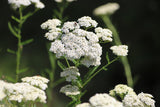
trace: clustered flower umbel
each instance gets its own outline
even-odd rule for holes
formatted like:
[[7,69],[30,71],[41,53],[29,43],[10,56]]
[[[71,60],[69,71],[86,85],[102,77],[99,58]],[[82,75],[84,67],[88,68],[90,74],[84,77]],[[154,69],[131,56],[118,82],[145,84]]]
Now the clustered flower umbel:
[[[5,81],[0,80],[0,85],[1,83],[0,90],[0,101],[1,101],[6,98],[8,98],[8,100],[12,101],[16,101],[20,103],[23,102],[32,101],[36,101],[44,103],[46,103],[46,98],[47,98],[44,90],[46,89],[46,85],[44,89],[44,87],[40,87],[39,84],[44,84],[41,86],[43,86],[49,82],[49,80],[43,77],[37,76],[38,79],[35,79],[37,80],[39,79],[40,81],[39,82],[34,79],[32,79],[37,77],[31,77],[21,78],[25,80],[24,82],[18,83],[12,84],[14,83],[3,82]],[[35,86],[39,86],[40,88],[35,87]],[[32,85],[31,83],[32,80]]]
[[[64,0],[55,0],[55,2],[60,3],[64,1]],[[77,0],[66,0],[68,2],[72,2]]]
[[[75,82],[78,78],[80,76],[79,69],[73,66],[70,67],[65,69],[64,68],[63,72],[61,72],[60,76],[66,78],[66,81],[69,82]],[[67,96],[72,95],[76,95],[80,94],[79,88],[77,86],[71,85],[65,85],[67,86],[63,86],[60,90],[60,92],[65,94]]]
[[67,85],[63,87],[60,89],[60,92],[65,94],[67,96],[73,95],[71,96],[76,95],[80,94],[79,88],[76,86],[71,85]]
[[120,8],[118,7],[120,7],[118,3],[108,3],[106,4],[96,8],[93,12],[93,14],[97,16],[106,15],[111,15],[112,14]]
[[129,94],[132,95],[136,95],[136,94],[132,88],[127,86],[128,85],[119,84],[118,86],[117,84],[113,90],[110,90],[109,94],[114,97],[118,96],[122,99],[123,99],[125,95]]
[[26,7],[32,4],[35,4],[35,7],[41,9],[45,7],[45,5],[39,0],[8,0],[8,3],[11,4],[12,8],[15,9],[22,7],[20,6],[25,6]]
[[[155,107],[155,102],[152,98],[154,97],[150,94],[148,94],[141,92],[140,94],[136,95],[137,94],[133,91],[134,90],[126,85],[120,84],[116,86],[115,87],[114,89],[110,91],[109,95],[106,93],[101,94],[97,94],[93,96],[89,99],[89,103],[83,103],[76,106],[77,107]],[[123,98],[121,103],[117,98],[118,96],[122,98]],[[121,97],[122,96],[124,97]]]
[[[82,58],[81,61],[82,64],[88,67],[92,65],[95,66],[100,65],[100,63],[102,52],[102,48],[99,43],[100,39],[102,41],[106,41],[111,42],[112,40],[112,32],[108,29],[104,29],[100,27],[97,27],[98,23],[90,17],[89,16],[85,16],[80,18],[76,21],[70,21],[66,22],[63,24],[61,24],[61,21],[57,19],[50,19],[42,24],[41,27],[42,29],[46,29],[50,30],[45,34],[45,37],[51,41],[53,41],[51,45],[50,51],[55,53],[58,58],[62,56],[64,56],[68,59],[70,60],[74,59],[78,59]],[[95,30],[93,31],[95,32],[91,31],[86,30],[91,28]]]
[[115,55],[120,56],[127,56],[128,54],[128,46],[126,45],[120,45],[116,46],[113,46],[110,48],[113,52]]
[[76,77],[80,76],[80,74],[78,68],[77,68],[73,66],[68,68],[67,68],[62,71],[64,72],[61,72],[60,76],[63,77],[65,77],[67,82],[71,82],[77,80],[75,79],[79,79]]
[[43,90],[46,90],[47,86],[48,88],[47,84],[49,81],[49,80],[43,77],[39,76],[35,76],[31,77],[27,77],[20,79],[23,81],[21,82],[28,83],[33,86],[37,87]]
[[77,107],[123,107],[121,102],[117,101],[117,100],[106,93],[99,93],[101,94],[97,94],[93,96],[89,99],[89,103],[83,103],[76,106]]

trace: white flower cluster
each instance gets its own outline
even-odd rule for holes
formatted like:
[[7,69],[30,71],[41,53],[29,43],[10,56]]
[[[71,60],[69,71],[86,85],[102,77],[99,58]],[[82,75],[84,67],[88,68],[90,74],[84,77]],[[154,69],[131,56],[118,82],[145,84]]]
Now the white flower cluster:
[[154,107],[155,107],[155,102],[152,98],[154,97],[150,94],[149,94],[141,92],[141,93],[138,94],[138,98],[139,98],[141,102],[143,102],[145,106]]
[[81,103],[83,104],[79,104],[75,107],[93,107],[88,103]]
[[150,94],[147,94],[142,92],[139,94],[137,95],[139,96],[135,95],[127,95],[125,96],[123,102],[122,100],[124,107],[155,107],[155,102],[152,98],[154,97]]
[[100,27],[99,27],[95,29],[96,35],[97,33],[98,38],[100,38],[104,41],[112,42],[113,38],[112,40],[112,32],[108,29],[104,29]]
[[60,92],[65,94],[67,96],[73,95],[77,95],[80,94],[79,88],[77,86],[67,85],[63,87],[60,89]]
[[99,24],[94,20],[90,19],[92,18],[88,16],[84,16],[84,17],[78,19],[78,22],[80,26],[85,27],[87,28],[92,26],[95,27]]
[[101,6],[97,8],[93,11],[93,14],[97,16],[102,15],[108,15],[112,14],[120,8],[118,7],[120,7],[118,3],[108,3],[106,4]]
[[[114,89],[110,91],[110,97],[107,93],[101,94],[97,94],[94,96],[93,96],[89,99],[89,103],[83,103],[76,106],[77,107],[155,107],[155,102],[152,98],[154,97],[150,94],[143,93],[143,92],[137,95],[136,94],[133,90],[133,89],[125,85],[121,84],[120,84],[116,86],[115,87]],[[120,102],[115,99],[116,98],[119,96],[120,98],[122,94],[122,97],[123,95],[122,102]],[[115,98],[113,98],[114,96]]]
[[[99,39],[102,39],[104,41],[112,41],[112,32],[110,31],[111,30],[99,28],[101,27],[96,28],[98,23],[90,17],[89,16],[85,16],[80,18],[76,21],[65,22],[62,26],[61,23],[58,19],[56,19],[48,20],[41,25],[42,29],[49,29],[49,33],[48,31],[45,35],[49,40],[53,40],[55,42],[52,42],[51,46],[50,51],[56,53],[56,55],[58,58],[62,56],[64,56],[68,59],[70,60],[74,59],[78,59],[82,58],[81,63],[87,66],[88,67],[92,65],[96,66],[101,64],[100,63],[101,57],[100,57],[102,54],[102,48],[98,42],[99,42]],[[88,31],[86,30],[90,28],[95,28],[95,32]],[[63,27],[60,29],[59,25]]]
[[4,92],[4,87],[6,83],[7,82],[5,82],[1,80],[0,81],[0,101],[2,101],[6,96],[6,94]]
[[115,55],[120,56],[127,56],[128,54],[128,46],[126,45],[121,45],[117,46],[113,46],[110,48],[113,52]]
[[65,33],[70,33],[68,32],[72,31],[76,29],[79,29],[80,28],[79,24],[76,23],[78,22],[73,21],[71,22],[65,22],[62,28],[62,31]]
[[66,79],[66,81],[70,82],[73,81],[74,81],[79,78],[76,77],[80,76],[80,74],[78,68],[77,68],[73,66],[65,69],[64,69],[63,73],[62,71],[60,75],[61,77],[65,77]]
[[35,4],[35,7],[41,9],[45,7],[45,5],[41,2],[39,1],[41,0],[8,0],[8,3],[12,5],[11,6],[15,9],[20,8],[22,6],[28,6],[32,4]]
[[[1,83],[0,90],[0,100],[1,102],[4,98],[8,98],[8,100],[12,101],[16,101],[20,103],[23,102],[32,101],[36,101],[44,103],[46,103],[46,98],[47,98],[44,90],[41,89],[33,86],[28,83],[18,83],[12,84],[14,83],[8,83],[1,80],[0,81],[0,85]],[[47,82],[46,81],[45,78],[43,81]],[[43,79],[39,79],[40,81]],[[37,83],[36,85],[38,85]]]
[[132,88],[128,87],[127,85],[120,84],[116,86],[115,87],[113,90],[111,90],[109,94],[114,97],[118,97],[117,96],[121,97],[123,105],[123,107],[155,107],[155,102],[152,98],[154,97],[152,95],[143,93],[143,92],[137,95]]
[[[64,1],[64,0],[55,0],[55,2],[60,3]],[[68,2],[72,2],[77,0],[66,0]]]
[[8,95],[9,96],[9,100],[14,101],[18,101],[19,103],[23,101],[25,102],[28,101],[33,101],[40,100],[40,102],[46,103],[46,96],[44,91],[40,89],[28,84],[29,83],[18,83],[14,84],[10,84],[6,85],[4,89]]
[[129,94],[130,95],[136,95],[136,94],[133,89],[127,86],[128,85],[118,84],[118,86],[117,84],[113,90],[110,90],[109,94],[114,97],[117,96],[121,96],[119,97],[124,98],[124,96]]
[[39,76],[34,76],[32,77],[26,77],[21,79],[24,83],[28,83],[33,86],[37,87],[43,90],[44,90],[48,87],[47,84],[49,81],[49,80],[43,77]]
[[129,95],[129,94],[125,96],[122,102],[123,102],[124,107],[144,107],[143,103],[138,99],[137,95]]
[[97,94],[91,97],[89,100],[90,103],[83,103],[76,106],[77,107],[123,107],[122,103],[118,101],[112,97],[107,94],[108,93],[105,93],[101,94]]
[[41,25],[42,30],[43,29],[47,29],[50,31],[46,33],[45,36],[48,40],[52,41],[57,38],[61,35],[61,29],[57,27],[61,25],[61,21],[57,19],[49,19],[49,20],[45,22],[42,24]]
[[[63,70],[65,71],[61,72],[60,76],[63,77],[65,77],[67,82],[76,82],[74,81],[78,79],[78,76],[80,76],[79,69],[73,66],[70,67]],[[67,85],[63,87],[60,89],[60,92],[64,93],[66,96],[72,95],[76,95],[80,94],[79,88],[77,86],[71,85]]]

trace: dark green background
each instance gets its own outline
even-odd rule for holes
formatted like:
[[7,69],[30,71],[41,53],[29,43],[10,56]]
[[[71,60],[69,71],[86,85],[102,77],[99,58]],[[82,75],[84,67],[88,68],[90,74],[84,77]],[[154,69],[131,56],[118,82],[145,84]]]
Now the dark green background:
[[[129,47],[129,54],[128,56],[132,71],[134,77],[139,77],[134,89],[137,93],[142,92],[151,93],[155,98],[157,107],[160,106],[160,62],[160,27],[160,1],[158,0],[114,0],[114,2],[118,2],[120,5],[120,9],[112,16],[112,20],[114,24],[118,30],[123,44],[127,44]],[[52,10],[56,8],[56,4],[51,0],[44,0],[46,7],[45,9],[38,11],[35,15],[28,19],[23,28],[23,40],[34,38],[34,42],[29,45],[24,47],[24,50],[22,56],[22,66],[30,66],[30,72],[27,74],[39,74],[46,68],[50,68],[46,46],[46,42],[49,42],[43,37],[45,32],[41,30],[40,25],[42,23],[53,16]],[[10,15],[14,13],[9,6],[6,0],[0,0],[0,62],[0,75],[14,75],[15,69],[15,56],[10,54],[6,52],[7,47],[16,51],[16,38],[12,36],[8,29],[7,25],[7,21],[10,20]],[[121,83],[126,84],[126,82],[122,65],[118,61],[111,66],[107,72],[102,72],[94,78],[88,87],[89,92],[84,97],[83,101],[87,101],[90,97],[96,93],[100,93],[107,92],[111,89],[117,84]],[[69,20],[76,20],[80,17],[85,16],[90,16],[99,22],[99,26],[105,27],[101,20],[91,14],[94,9],[99,6],[109,2],[113,2],[113,0],[77,0],[77,2],[71,3],[65,12],[65,15],[69,16]],[[55,88],[55,92],[59,92],[58,91],[60,87]],[[64,97],[61,93],[57,95]],[[55,72],[60,72],[58,68]],[[105,46],[103,48],[105,51]]]

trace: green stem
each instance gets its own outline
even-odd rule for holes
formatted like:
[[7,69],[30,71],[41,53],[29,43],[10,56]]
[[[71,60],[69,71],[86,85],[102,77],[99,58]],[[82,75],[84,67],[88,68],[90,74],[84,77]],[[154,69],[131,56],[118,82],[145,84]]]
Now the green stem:
[[53,86],[53,88],[59,84],[63,83],[65,80],[65,78],[60,78],[60,79],[54,82],[52,88]]
[[101,71],[105,68],[107,67],[118,59],[120,57],[118,57],[114,59],[107,64],[105,65],[96,72],[91,76],[87,79],[83,85],[83,87],[88,84],[91,80],[92,79]]
[[18,32],[18,36],[17,40],[18,38],[17,51],[16,56],[17,54],[16,63],[16,81],[17,83],[19,76],[18,78],[18,74],[20,69],[20,63],[22,50],[23,46],[21,44],[21,30],[23,22],[23,21],[22,17],[23,19],[22,10],[20,7],[19,10],[20,20],[19,18],[20,21],[18,27],[19,27]]
[[64,57],[68,67],[70,67],[69,61],[68,61],[66,57]]
[[[117,45],[122,45],[119,35],[116,29],[112,23],[109,17],[110,16],[105,15],[107,16],[103,16],[101,17],[104,22],[107,26],[112,32],[113,34],[114,44]],[[126,77],[128,86],[133,87],[133,81],[131,71],[131,69],[129,64],[128,59],[125,55],[124,57],[120,57],[122,63],[124,67]]]

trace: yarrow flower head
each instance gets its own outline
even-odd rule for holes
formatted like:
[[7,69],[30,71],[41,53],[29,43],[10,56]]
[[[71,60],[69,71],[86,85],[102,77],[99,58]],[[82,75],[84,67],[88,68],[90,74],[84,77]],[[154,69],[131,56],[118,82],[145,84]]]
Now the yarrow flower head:
[[66,22],[64,23],[62,28],[62,32],[66,33],[70,33],[68,32],[72,31],[76,29],[79,29],[80,27],[78,23],[74,21],[70,22]]
[[48,87],[47,84],[49,81],[49,80],[43,77],[39,76],[34,76],[32,77],[26,77],[21,79],[23,82],[28,83],[33,86],[39,87],[40,89],[44,90]]
[[128,46],[126,45],[121,45],[117,46],[113,46],[110,48],[113,52],[115,55],[120,56],[127,56],[128,54]]
[[[20,103],[21,102],[34,101],[43,102],[41,103],[46,103],[46,95],[44,91],[31,85],[27,83],[18,83],[12,84],[14,83],[9,83],[1,81],[0,82],[1,84],[2,82],[2,86],[0,90],[0,94],[2,91],[4,95],[5,93],[5,95],[2,100],[6,97],[11,101],[16,101]],[[2,98],[1,96],[0,98]]]
[[93,11],[93,14],[97,16],[104,15],[111,15],[112,14],[120,8],[118,7],[120,7],[118,3],[108,3],[106,4],[101,6],[97,8]]
[[62,76],[60,77],[65,77],[66,79],[66,81],[70,82],[73,81],[74,81],[79,78],[76,77],[80,76],[80,74],[78,68],[77,68],[73,66],[65,69],[64,69],[63,73],[62,71],[60,75]]
[[[96,33],[91,31],[86,30],[86,28],[89,29],[92,27],[96,27],[98,23],[90,17],[89,16],[85,16],[81,18],[80,18],[76,21],[70,21],[66,22],[63,24],[57,19],[51,19],[43,23],[41,26],[42,29],[47,29],[50,31],[45,34],[45,37],[50,40],[53,41],[51,45],[50,51],[55,53],[58,58],[64,56],[70,60],[83,58],[80,60],[82,64],[88,67],[92,65],[95,66],[100,65],[100,63],[102,52],[102,48],[99,43],[99,39],[103,38],[102,39],[104,40],[111,41],[111,36],[112,32],[107,29],[103,29],[102,32],[96,30]],[[101,35],[101,37],[97,36],[100,35]],[[106,33],[108,34],[103,34]]]
[[10,84],[5,87],[6,90],[9,95],[9,100],[14,101],[22,102],[22,101],[26,102],[24,101],[34,101],[38,100],[36,101],[40,100],[40,102],[46,103],[46,95],[44,91],[37,88],[28,84],[29,83],[17,83],[12,85]]
[[99,39],[100,38],[103,40],[101,41],[105,41],[112,42],[113,38],[112,40],[112,32],[108,29],[104,29],[100,27],[97,27],[95,30],[96,33]]
[[88,103],[81,103],[83,104],[79,104],[75,107],[94,107],[92,106]]
[[[64,1],[64,0],[55,0],[55,2],[60,3]],[[77,0],[66,0],[68,2],[72,2]]]
[[50,19],[45,22],[41,24],[41,28],[43,29],[47,29],[52,30],[58,26],[62,25],[61,24],[61,21],[58,19]]
[[75,107],[123,107],[122,103],[118,101],[114,98],[110,96],[106,93],[101,93],[103,94],[97,94],[93,96],[89,99],[89,103],[85,103],[79,104]]
[[8,3],[11,4],[12,8],[15,9],[22,7],[20,6],[25,6],[26,7],[32,4],[35,4],[35,7],[41,9],[45,7],[45,5],[41,2],[39,1],[41,0],[8,0]]
[[76,95],[80,94],[79,88],[77,86],[67,85],[63,87],[60,89],[60,92],[65,94],[67,96],[72,95]]
[[[150,94],[144,93],[143,92],[137,95],[133,90],[133,89],[125,85],[121,84],[118,85],[114,87],[116,88],[110,91],[110,95],[106,93],[98,94],[97,94],[93,96],[89,99],[89,103],[85,103],[79,104],[75,107],[155,107],[155,102],[152,98],[154,97]],[[119,101],[114,98],[116,98],[120,95],[124,95],[125,93],[125,95],[122,99],[121,98],[122,102],[119,102]],[[113,95],[114,92],[114,97]],[[116,92],[116,96],[115,94]]]
[[84,16],[84,17],[78,19],[78,22],[80,26],[88,28],[89,27],[95,27],[99,24],[94,20],[92,20],[92,18],[88,16]]
[[43,29],[47,29],[50,31],[46,33],[45,36],[48,40],[52,41],[57,38],[61,35],[61,29],[57,27],[61,25],[61,21],[57,19],[49,19],[49,20],[45,22],[42,24],[41,25],[42,30]]
[[138,97],[141,102],[143,102],[144,106],[144,107],[148,106],[146,107],[155,107],[155,102],[152,98],[154,97],[150,94],[148,94],[141,92],[139,95],[138,93]]
[[109,94],[114,97],[119,96],[122,100],[126,95],[130,94],[128,95],[136,95],[136,94],[133,89],[127,86],[128,85],[118,84],[120,85],[116,85],[114,89],[109,91],[111,92]]
[[0,81],[0,86],[1,84],[0,89],[0,101],[2,101],[6,96],[5,91],[4,93],[4,89],[6,82],[5,82],[1,80]]
[[129,94],[125,96],[122,102],[123,102],[123,106],[126,107],[145,107],[141,101],[139,100],[137,95],[131,95]]
[[117,101],[117,100],[110,96],[106,93],[102,93],[104,94],[97,94],[93,96],[89,99],[89,101],[91,105],[91,107],[123,107],[121,102]]

